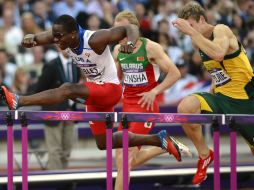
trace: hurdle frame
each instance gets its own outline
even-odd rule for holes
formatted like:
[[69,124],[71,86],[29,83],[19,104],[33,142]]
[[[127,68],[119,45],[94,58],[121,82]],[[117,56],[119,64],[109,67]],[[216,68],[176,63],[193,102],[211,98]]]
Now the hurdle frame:
[[[186,124],[192,124],[196,123],[200,124],[211,123],[214,129],[214,135],[215,139],[213,139],[213,141],[216,146],[214,146],[214,154],[218,157],[214,157],[214,187],[216,187],[216,190],[220,190],[220,160],[219,143],[219,130],[219,125],[223,125],[225,124],[225,120],[223,115],[221,114],[189,114],[167,113],[143,113],[125,112],[121,112],[118,114],[118,118],[125,118],[126,122],[126,123],[131,122],[148,122],[163,123]],[[124,176],[123,181],[124,190],[128,190],[129,185],[127,180],[128,174],[128,166],[126,163],[128,163],[128,157],[124,158],[123,156],[123,163],[125,159],[125,164],[123,169],[123,173],[127,176]],[[123,146],[123,152],[128,152],[128,146],[127,148]],[[123,142],[128,140],[123,135]],[[125,156],[125,154],[122,155]],[[127,120],[128,117],[128,122]]]
[[[94,121],[104,121],[107,126],[111,125],[111,129],[105,131],[110,134],[111,130],[111,147],[112,145],[112,125],[111,118],[115,118],[115,113],[113,112],[108,113],[104,112],[84,112],[64,111],[58,112],[60,111],[21,111],[15,110],[17,111],[8,111],[10,112],[2,111],[0,113],[0,117],[6,113],[10,113],[15,115],[15,120],[21,119],[22,137],[22,190],[28,190],[28,135],[28,131],[27,127],[28,125],[28,121],[33,120],[41,120],[68,121],[66,120],[75,121],[81,121],[85,122]],[[13,142],[12,143],[12,147],[11,143],[7,143],[8,157],[12,158],[12,160],[8,160],[7,170],[8,172],[8,178],[7,182],[8,190],[13,190]],[[11,124],[10,127],[7,127],[7,133],[10,135],[7,135],[7,142],[13,141],[13,132]],[[111,150],[111,162],[110,160],[107,162],[111,163],[111,172],[109,178],[113,179],[112,178],[112,147]],[[112,180],[107,180],[106,186],[111,186],[112,190]],[[12,148],[8,150],[8,144]]]
[[[220,128],[216,128],[216,124],[229,125],[232,129],[230,133],[231,145],[230,152],[231,156],[230,165],[231,171],[230,176],[231,180],[230,181],[231,189],[233,190],[237,189],[237,179],[236,160],[237,162],[236,153],[236,148],[237,140],[236,142],[237,131],[235,127],[234,127],[236,123],[243,123],[254,124],[254,119],[253,115],[233,114],[217,114],[213,115],[205,114],[187,114],[165,113],[152,114],[136,113],[124,113],[120,112],[119,114],[113,112],[108,114],[113,117],[115,122],[119,121],[119,118],[122,118],[124,114],[127,119],[128,116],[128,122],[138,120],[135,122],[145,122],[176,123],[180,124],[187,123],[199,123],[198,120],[206,121],[209,119],[210,123],[215,124],[214,131],[215,133]],[[0,111],[0,117],[3,118],[9,114],[12,118],[14,115],[14,120],[21,119],[21,125],[27,126],[24,121],[22,123],[22,114],[25,114],[27,123],[30,120],[62,120],[85,121],[98,120],[108,122],[105,118],[100,118],[97,112],[90,113],[88,112],[44,112],[36,111],[38,112],[26,111]],[[7,170],[8,170],[8,190],[12,190],[13,186],[13,162],[9,162]],[[7,122],[6,119],[7,126],[7,146],[9,145],[11,148],[11,143],[8,143],[12,138],[10,137],[13,131],[8,128],[13,124]],[[216,165],[216,158],[214,164],[214,173],[218,172],[220,168],[219,159]],[[215,174],[214,178],[214,184],[220,185],[220,179]],[[7,156],[12,157],[9,153],[13,151],[13,147],[8,151]],[[112,188],[112,175],[107,182],[111,181],[110,187]],[[215,151],[217,150],[219,155],[219,150],[214,145]],[[112,164],[111,169],[107,168],[112,173]],[[27,127],[21,127],[23,128],[27,131]],[[199,124],[206,123],[207,122],[203,122]],[[26,134],[24,138],[28,136]],[[216,178],[218,182],[215,182]],[[26,188],[26,185],[23,186]],[[112,124],[112,120],[110,123]],[[23,166],[23,160],[22,163]]]

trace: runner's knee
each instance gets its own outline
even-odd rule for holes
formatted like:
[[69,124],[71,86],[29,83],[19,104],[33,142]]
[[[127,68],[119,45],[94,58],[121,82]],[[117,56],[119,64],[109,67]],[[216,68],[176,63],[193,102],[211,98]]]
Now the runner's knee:
[[178,113],[200,113],[200,103],[197,97],[193,96],[188,96],[184,98],[179,104],[177,108]]
[[96,143],[97,146],[99,150],[106,150],[106,137],[103,133],[102,135],[96,135],[94,136]]
[[106,150],[106,144],[101,142],[98,142],[96,141],[97,146],[99,150]]

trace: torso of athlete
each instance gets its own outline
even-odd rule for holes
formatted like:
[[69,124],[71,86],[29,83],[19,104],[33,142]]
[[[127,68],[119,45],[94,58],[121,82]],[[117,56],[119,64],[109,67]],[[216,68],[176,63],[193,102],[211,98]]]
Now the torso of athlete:
[[[123,105],[122,112],[132,112],[151,113],[149,112],[158,113],[159,111],[159,106],[156,98],[153,104],[153,111],[141,106],[138,102],[141,97],[137,95],[149,91],[158,85],[157,81],[160,73],[158,65],[150,63],[147,53],[148,53],[146,48],[148,39],[144,38],[140,38],[141,44],[137,50],[131,54],[118,53],[117,60],[121,68],[123,75],[124,92],[123,95]],[[130,122],[128,130],[134,133],[141,134],[148,134],[150,130],[154,127],[155,123],[147,122],[143,123],[139,122]],[[122,130],[122,126],[120,122],[118,130]]]
[[[254,90],[251,86],[253,85],[247,85],[252,81],[254,82],[253,74],[253,70],[242,45],[238,41],[238,46],[237,50],[232,53],[226,55],[222,61],[217,61],[213,60],[200,50],[199,50],[202,61],[207,71],[211,74],[214,86],[214,93],[220,93],[229,97],[237,99],[249,99],[249,93]],[[213,34],[210,39],[213,40]]]
[[140,38],[141,43],[142,43],[138,50],[135,52],[131,54],[118,53],[117,58],[119,64],[121,68],[123,75],[124,91],[123,96],[124,94],[124,102],[133,102],[131,101],[137,102],[140,98],[138,94],[149,91],[159,84],[158,83],[157,81],[160,73],[159,68],[157,65],[150,63],[147,54],[146,46],[147,44],[147,39],[145,38]]
[[105,83],[107,82],[111,83],[118,84],[120,83],[118,78],[117,76],[117,72],[113,57],[112,56],[109,47],[107,46],[103,53],[100,55],[96,54],[91,48],[88,43],[89,39],[93,34],[96,31],[85,30],[81,28],[79,29],[80,41],[80,47],[74,51],[69,48],[68,47],[66,51],[72,59],[74,63],[75,64],[79,67],[84,74],[87,80],[87,81],[100,83],[101,82]]

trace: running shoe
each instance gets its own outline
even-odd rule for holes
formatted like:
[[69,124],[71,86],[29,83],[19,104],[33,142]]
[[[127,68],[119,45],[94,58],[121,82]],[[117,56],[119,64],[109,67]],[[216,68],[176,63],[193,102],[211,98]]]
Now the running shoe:
[[9,92],[7,88],[5,86],[1,86],[0,89],[0,98],[6,102],[10,110],[16,110],[18,108],[19,96],[17,94]]
[[183,144],[177,140],[173,137],[167,134],[166,130],[162,130],[157,134],[160,139],[161,143],[161,145],[162,149],[166,150],[168,153],[173,155],[176,159],[176,160],[180,162],[182,159],[182,155],[189,156],[191,156],[192,155],[188,147]]
[[199,157],[199,159],[197,165],[197,171],[193,178],[192,183],[195,184],[199,184],[205,180],[206,180],[207,176],[207,169],[209,165],[213,162],[214,158],[213,151],[211,150],[209,150],[209,156],[204,159],[203,159]]

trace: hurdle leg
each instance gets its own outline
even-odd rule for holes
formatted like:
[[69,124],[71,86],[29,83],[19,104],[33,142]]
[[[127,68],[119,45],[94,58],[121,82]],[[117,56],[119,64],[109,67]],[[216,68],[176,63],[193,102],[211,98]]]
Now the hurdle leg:
[[106,168],[107,172],[107,190],[111,190],[113,189],[112,182],[112,123],[111,118],[109,114],[107,114],[106,117],[106,128],[107,126],[106,133],[106,154],[107,164]]
[[8,190],[13,190],[13,121],[12,116],[10,112],[7,112],[6,116],[7,130],[7,164],[8,180],[8,184],[7,186]]
[[129,172],[128,164],[129,166],[128,159],[128,128],[128,122],[127,117],[125,114],[122,119],[123,132],[122,136],[123,152],[123,190],[129,190]]
[[214,155],[214,189],[219,190],[220,190],[220,139],[219,124],[217,118],[214,118],[212,123],[213,133],[213,137]]
[[236,169],[237,161],[237,135],[235,121],[232,117],[230,120],[229,127],[231,128],[230,135],[230,189],[233,190],[237,190],[237,173]]
[[27,127],[28,125],[26,117],[23,111],[21,115],[22,139],[22,190],[28,190],[28,132]]

